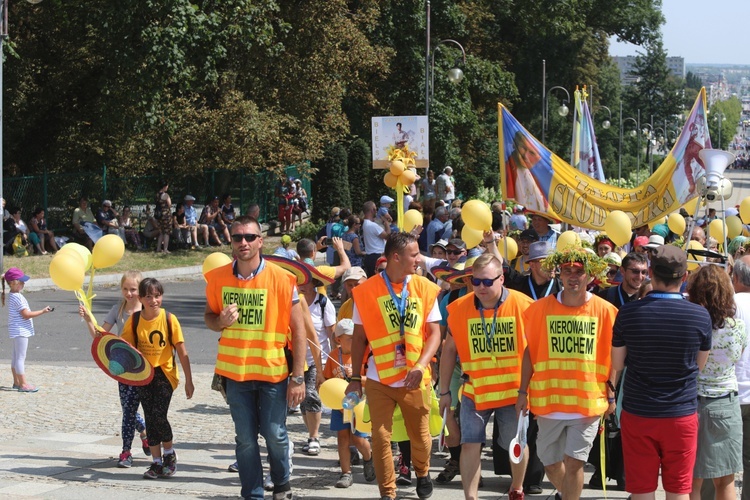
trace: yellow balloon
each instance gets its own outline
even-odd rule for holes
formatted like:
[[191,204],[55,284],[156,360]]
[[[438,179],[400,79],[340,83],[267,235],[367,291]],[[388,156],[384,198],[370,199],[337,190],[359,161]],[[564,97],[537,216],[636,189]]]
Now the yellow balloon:
[[396,160],[391,162],[390,167],[390,173],[395,176],[397,177],[403,174],[406,168],[404,163],[400,160]]
[[679,236],[681,236],[685,232],[686,224],[684,217],[676,212],[669,215],[667,224],[670,230],[671,231]]
[[67,243],[57,252],[59,253],[61,252],[66,253],[70,252],[76,255],[80,258],[82,263],[84,267],[84,271],[87,271],[91,268],[93,259],[92,260],[92,255],[88,248],[80,244],[76,243]]
[[416,178],[416,173],[408,169],[403,171],[403,173],[399,177],[400,182],[405,186],[410,186],[415,182]]
[[68,253],[58,253],[53,257],[49,267],[50,277],[57,286],[63,290],[70,291],[80,290],[83,286],[85,272],[83,265],[77,257]]
[[232,262],[231,257],[221,252],[213,252],[205,258],[202,267],[202,272],[205,278],[206,274],[212,270],[216,268],[221,267],[228,264]]
[[[695,255],[688,253],[687,257],[688,259],[687,267],[690,272],[699,268],[700,264],[696,262],[689,262],[692,260],[701,262],[705,261],[705,256],[701,256]],[[687,245],[687,249],[706,250],[698,241],[690,240]]]
[[607,217],[605,221],[605,232],[614,243],[618,246],[622,246],[629,242],[632,234],[632,222],[628,216],[623,212],[619,210],[613,210]]
[[461,232],[461,238],[465,243],[468,250],[477,246],[482,242],[483,238],[483,232],[479,230],[474,229],[467,224],[465,224]]
[[365,400],[364,400],[357,404],[353,410],[355,417],[355,429],[360,432],[365,433],[371,433],[372,428],[372,424],[369,415],[365,415],[365,412],[367,404]]
[[742,200],[740,204],[740,215],[741,219],[744,224],[750,224],[750,196]]
[[730,216],[726,217],[727,235],[730,240],[742,234],[743,227],[740,218],[737,216]]
[[488,205],[484,202],[480,200],[470,200],[462,205],[461,216],[465,224],[478,231],[486,231],[491,229],[492,223],[492,214]]
[[721,244],[724,242],[725,238],[724,231],[725,233],[725,225],[723,220],[719,219],[716,219],[710,222],[708,229],[708,232],[711,237],[715,239]]
[[575,231],[569,230],[560,234],[557,239],[556,250],[561,251],[570,247],[580,247],[581,243],[580,236]]
[[404,231],[409,232],[417,225],[423,225],[423,214],[419,211],[415,209],[408,209],[404,214],[404,221],[403,228],[404,226]]
[[[516,258],[518,251],[518,246],[515,240],[509,237],[506,237],[498,241],[497,246],[499,251],[501,255],[503,255],[504,259],[509,262]],[[507,251],[505,250],[507,245]]]
[[343,400],[345,396],[345,390],[348,384],[346,380],[339,378],[332,378],[325,381],[319,388],[319,396],[324,405],[330,408],[339,410],[343,409]]
[[102,269],[116,265],[124,255],[125,247],[123,240],[118,235],[112,234],[102,236],[96,243],[92,255],[92,261],[94,269]]
[[398,177],[394,175],[390,172],[386,172],[384,176],[384,183],[387,187],[391,188],[395,188],[398,180]]

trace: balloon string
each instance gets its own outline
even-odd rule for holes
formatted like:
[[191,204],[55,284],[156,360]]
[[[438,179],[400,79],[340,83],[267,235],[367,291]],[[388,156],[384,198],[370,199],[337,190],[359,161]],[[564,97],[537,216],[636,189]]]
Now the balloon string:
[[88,299],[90,306],[90,302],[93,297],[93,287],[95,272],[95,268],[92,264],[91,268],[90,279],[88,287],[87,299]]
[[[79,304],[83,306],[87,315],[91,318],[94,325],[97,330],[99,329],[98,323],[92,311],[92,301],[93,297],[87,297],[84,293],[83,289],[80,289],[74,292],[79,302]],[[80,321],[85,321],[82,317]]]

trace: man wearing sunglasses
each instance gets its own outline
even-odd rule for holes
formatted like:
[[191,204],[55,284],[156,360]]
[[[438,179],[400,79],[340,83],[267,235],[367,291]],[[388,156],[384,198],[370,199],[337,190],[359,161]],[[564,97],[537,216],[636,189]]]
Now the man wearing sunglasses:
[[544,262],[546,268],[559,265],[563,289],[558,295],[550,295],[537,301],[526,310],[523,318],[527,334],[527,346],[523,357],[522,374],[516,409],[519,413],[531,410],[537,417],[538,426],[537,451],[548,477],[563,498],[567,500],[580,498],[584,477],[583,469],[599,427],[600,415],[613,413],[615,409],[614,384],[611,356],[612,331],[617,309],[606,301],[588,292],[586,287],[592,279],[603,274],[608,266],[601,258],[580,248],[570,248],[550,255]]
[[[522,315],[533,301],[521,293],[505,288],[502,260],[491,254],[483,254],[473,264],[471,282],[475,290],[448,305],[448,333],[443,348],[440,366],[440,414],[451,406],[450,382],[458,354],[464,374],[468,379],[465,384],[460,406],[461,440],[460,468],[465,498],[476,498],[481,474],[481,450],[485,442],[486,426],[493,414],[498,429],[501,446],[508,450],[517,430],[516,398],[521,379],[521,362],[525,346],[525,333]],[[529,454],[526,448],[519,464],[511,463],[512,481],[509,496],[511,500],[524,499],[523,484]]]
[[[429,421],[431,382],[429,365],[441,342],[439,325],[440,315],[437,300],[439,287],[425,278],[415,274],[421,257],[417,240],[412,234],[400,232],[390,235],[385,246],[386,269],[352,290],[354,304],[353,321],[355,325],[352,346],[352,366],[361,366],[367,344],[372,349],[367,361],[366,390],[372,424],[372,451],[381,500],[390,500],[396,497],[396,476],[393,464],[391,446],[393,415],[396,405],[400,406],[411,443],[412,461],[417,478],[416,493],[421,500],[432,496],[433,485],[429,473],[432,439],[429,432]],[[353,376],[344,393],[355,392],[361,396],[362,384],[360,376]]]
[[284,350],[291,331],[292,352],[305,353],[307,348],[304,321],[294,275],[275,265],[267,265],[261,254],[263,240],[259,223],[253,218],[241,216],[232,223],[230,239],[235,261],[207,273],[205,321],[208,328],[221,333],[215,372],[226,379],[226,393],[236,432],[236,454],[243,498],[262,498],[264,493],[262,467],[258,442],[258,432],[264,436],[268,450],[272,480],[274,484],[274,500],[292,499],[288,454],[290,444],[286,427],[287,406],[294,407],[305,398],[304,371],[305,355],[295,356],[290,374]]
[[602,290],[600,296],[612,304],[619,309],[624,304],[638,300],[639,291],[648,275],[648,261],[645,254],[636,252],[630,252],[622,261],[621,271],[622,277],[622,282],[618,285]]

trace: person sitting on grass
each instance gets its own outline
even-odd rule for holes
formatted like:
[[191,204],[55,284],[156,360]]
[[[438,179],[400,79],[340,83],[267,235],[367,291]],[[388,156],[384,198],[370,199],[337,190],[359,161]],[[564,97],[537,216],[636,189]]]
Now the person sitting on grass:
[[42,255],[47,254],[47,247],[53,252],[57,252],[58,248],[55,239],[54,233],[47,229],[47,225],[45,217],[45,212],[43,208],[37,207],[32,214],[32,217],[29,222],[30,228],[29,238],[32,243],[40,246]]
[[[352,431],[350,424],[343,420],[343,410],[331,410],[330,429],[337,432],[337,439],[338,453],[341,470],[341,474],[335,486],[339,488],[349,488],[353,483],[351,468],[351,452],[349,446],[350,442],[354,444],[364,459],[364,477],[366,482],[372,482],[376,479],[370,445],[366,434],[359,431]],[[334,332],[338,348],[329,354],[329,361],[325,364],[324,375],[325,379],[342,378],[349,381],[353,371],[351,359],[351,350],[354,325],[353,320],[346,318],[337,323]],[[364,376],[361,366],[357,372]]]

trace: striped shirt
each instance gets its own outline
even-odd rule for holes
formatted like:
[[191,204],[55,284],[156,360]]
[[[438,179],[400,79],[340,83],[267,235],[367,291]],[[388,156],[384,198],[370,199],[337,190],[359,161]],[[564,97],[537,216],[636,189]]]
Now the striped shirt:
[[697,412],[697,377],[699,372],[697,357],[699,351],[711,350],[712,324],[710,316],[705,308],[687,301],[678,293],[652,292],[642,300],[624,304],[620,309],[614,325],[612,346],[627,348],[625,380],[624,384],[623,409],[637,416],[661,418],[687,416]]
[[25,319],[21,316],[21,312],[25,309],[29,309],[28,303],[25,297],[20,293],[10,292],[8,299],[8,329],[10,338],[25,337],[29,337],[34,335],[33,319]]

